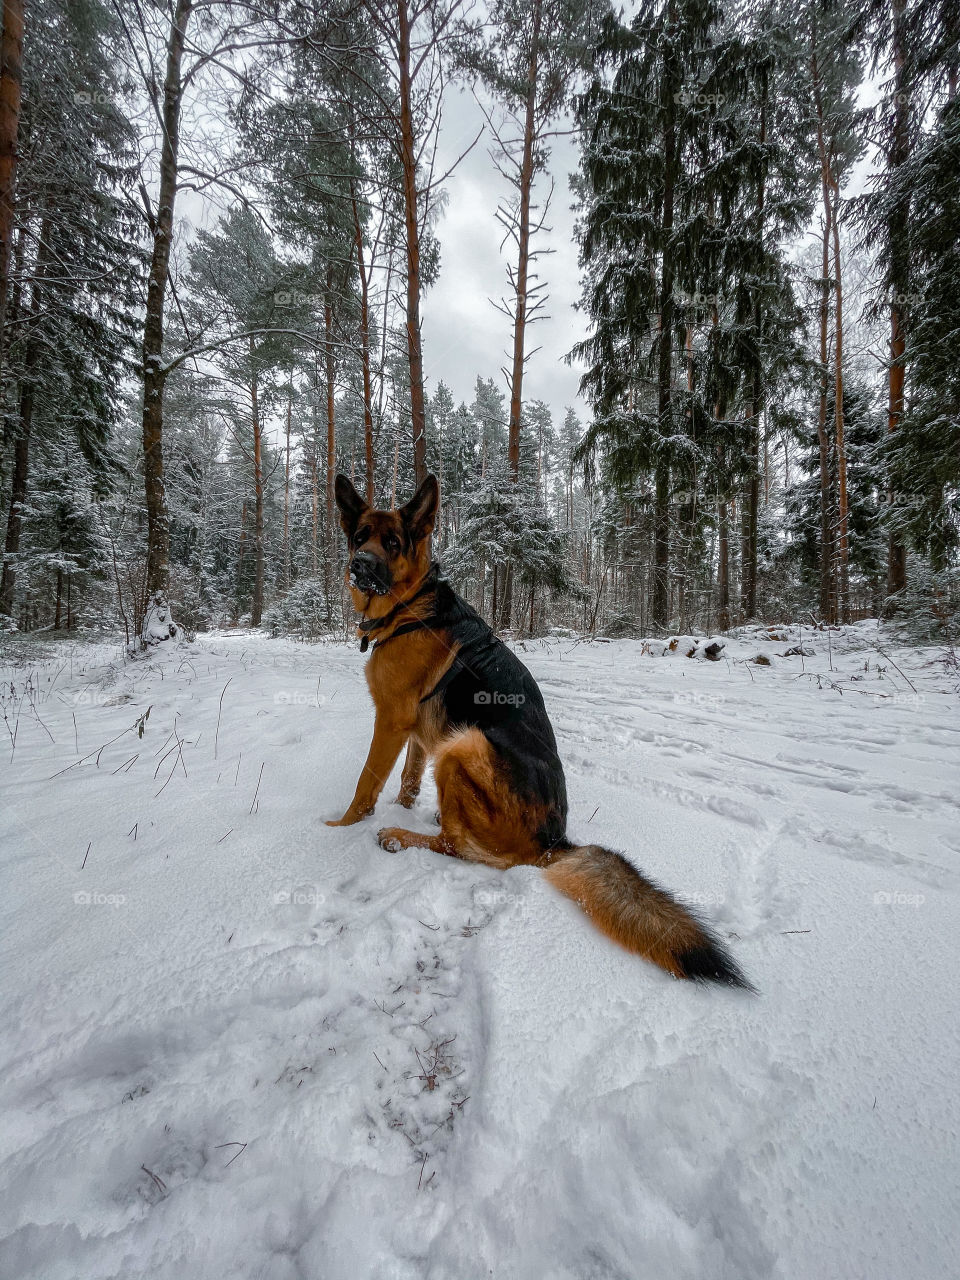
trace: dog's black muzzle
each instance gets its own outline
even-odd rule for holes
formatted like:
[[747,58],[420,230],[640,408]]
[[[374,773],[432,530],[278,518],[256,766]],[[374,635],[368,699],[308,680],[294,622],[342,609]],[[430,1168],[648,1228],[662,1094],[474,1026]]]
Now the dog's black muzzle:
[[388,565],[373,553],[361,551],[355,554],[350,563],[350,584],[362,592],[379,595],[389,594],[391,587],[391,577]]

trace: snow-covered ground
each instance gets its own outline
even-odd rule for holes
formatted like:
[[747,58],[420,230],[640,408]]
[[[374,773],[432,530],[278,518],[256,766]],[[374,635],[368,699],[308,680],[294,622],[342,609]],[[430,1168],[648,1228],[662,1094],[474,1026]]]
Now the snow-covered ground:
[[[386,792],[375,816],[350,829],[324,826],[351,799],[373,719],[355,647],[298,645],[247,634],[205,637],[154,663],[122,663],[119,646],[70,645],[4,669],[0,698],[17,741],[0,743],[2,875],[0,1081],[0,1275],[11,1280],[232,1280],[366,1280],[809,1279],[930,1280],[957,1274],[960,721],[955,678],[934,651],[894,647],[866,623],[844,636],[804,633],[810,656],[778,657],[799,639],[733,638],[717,663],[630,642],[529,644],[521,654],[541,683],[568,772],[572,836],[613,846],[715,920],[761,995],[683,985],[608,943],[530,868],[500,873],[421,851],[389,855],[374,843],[379,826],[409,820]],[[431,830],[435,797],[426,785],[413,821]]]

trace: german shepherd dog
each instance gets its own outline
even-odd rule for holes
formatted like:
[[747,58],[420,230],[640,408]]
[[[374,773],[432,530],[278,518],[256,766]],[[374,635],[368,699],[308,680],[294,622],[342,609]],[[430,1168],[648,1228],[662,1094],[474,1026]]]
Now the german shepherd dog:
[[717,937],[695,916],[616,853],[596,845],[575,846],[566,837],[567,803],[564,773],[540,690],[528,670],[449,584],[429,558],[428,545],[440,499],[437,478],[430,475],[400,510],[371,510],[344,475],[337,476],[335,494],[350,551],[346,577],[358,615],[362,650],[374,644],[365,672],[376,710],[373,740],[353,798],[343,817],[330,825],[351,825],[370,815],[404,745],[407,749],[397,803],[409,809],[418,795],[427,758],[432,756],[439,803],[439,832],[432,836],[397,827],[380,829],[377,841],[390,852],[415,846],[504,869],[523,864],[541,867],[552,886],[577,903],[603,933],[630,951],[651,960],[676,977],[750,988],[750,984]]

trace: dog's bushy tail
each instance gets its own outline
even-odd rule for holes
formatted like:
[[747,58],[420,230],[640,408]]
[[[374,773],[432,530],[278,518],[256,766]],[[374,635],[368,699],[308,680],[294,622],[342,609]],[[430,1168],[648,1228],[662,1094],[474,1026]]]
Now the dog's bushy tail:
[[688,909],[632,867],[623,856],[594,844],[580,847],[555,848],[541,864],[550,884],[581,907],[597,928],[624,948],[657,964],[677,978],[713,982],[755,990],[716,935]]

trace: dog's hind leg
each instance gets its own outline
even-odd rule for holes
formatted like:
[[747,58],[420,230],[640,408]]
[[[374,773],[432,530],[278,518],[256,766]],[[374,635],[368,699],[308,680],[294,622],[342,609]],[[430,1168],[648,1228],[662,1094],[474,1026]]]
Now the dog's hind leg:
[[427,835],[398,828],[386,828],[377,836],[382,847],[392,849],[419,847],[504,869],[518,864],[539,862],[543,851],[536,832],[542,821],[536,805],[522,800],[513,792],[489,742],[480,730],[468,729],[458,733],[446,741],[436,753],[434,769],[439,801],[441,831],[436,835]]

